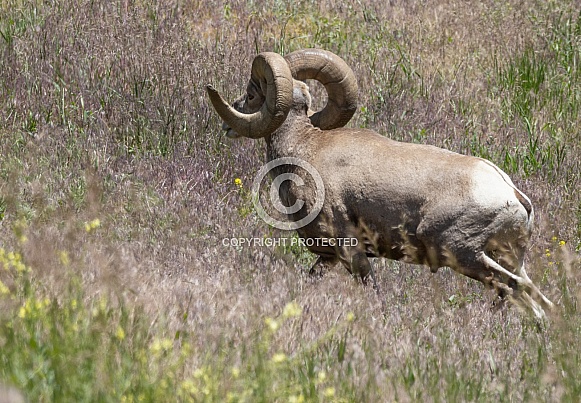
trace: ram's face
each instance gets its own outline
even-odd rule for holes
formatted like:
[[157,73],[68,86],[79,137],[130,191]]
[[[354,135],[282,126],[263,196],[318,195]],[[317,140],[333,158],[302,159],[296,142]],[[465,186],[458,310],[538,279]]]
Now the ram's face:
[[241,102],[241,108],[243,108],[238,111],[245,113],[254,113],[259,111],[265,101],[265,96],[258,84],[250,80],[248,85],[246,94],[240,98]]
[[[265,100],[265,96],[258,85],[251,80],[250,80],[247,88],[247,92],[232,103],[232,107],[239,112],[247,114],[251,114],[259,111],[261,108]],[[235,138],[242,137],[237,133],[236,133],[225,121],[221,127],[226,131],[226,135],[231,138]]]

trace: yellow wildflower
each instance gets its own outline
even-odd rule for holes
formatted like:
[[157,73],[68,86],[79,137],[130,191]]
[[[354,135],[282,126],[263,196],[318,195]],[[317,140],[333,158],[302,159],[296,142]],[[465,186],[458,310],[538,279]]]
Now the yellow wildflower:
[[275,363],[280,363],[284,362],[287,358],[285,354],[283,353],[277,353],[273,355],[272,360]]
[[11,252],[6,253],[3,249],[0,249],[0,262],[5,270],[9,270],[12,268],[19,274],[30,271],[29,270],[22,261],[22,257],[19,253]]
[[34,302],[34,306],[35,310],[40,311],[43,309],[44,305],[43,306],[43,301],[37,300]]
[[154,340],[150,347],[151,352],[155,355],[157,355],[161,353],[170,350],[173,346],[173,341],[167,338],[163,338],[165,339],[158,339]]
[[89,222],[85,222],[85,228],[86,232],[90,232],[95,229],[99,227],[100,227],[101,224],[99,219],[97,218]]
[[0,280],[0,295],[5,295],[10,293],[10,291],[8,287]]
[[560,246],[564,246],[566,243],[567,242],[563,240],[562,239],[559,243]]
[[238,395],[232,392],[228,392],[226,396],[226,400],[228,403],[233,402],[237,402],[241,400]]
[[155,340],[154,340],[150,347],[151,352],[155,355],[159,354],[162,350],[161,341],[157,339]]
[[265,323],[273,333],[274,332],[279,328],[279,325],[277,321],[269,317],[265,319]]
[[35,305],[33,300],[29,299],[27,299],[21,307],[20,307],[18,316],[22,319],[29,316],[32,312]]
[[122,327],[120,326],[118,326],[115,334],[118,340],[123,341],[125,337],[125,333]]
[[240,188],[242,187],[242,180],[239,178],[237,178],[234,180],[234,184]]
[[180,386],[181,391],[188,395],[193,395],[197,393],[198,391],[194,383],[191,379],[186,379],[188,380],[183,381]]
[[335,389],[333,387],[329,387],[325,389],[323,393],[326,398],[331,398],[335,396]]
[[180,353],[182,357],[186,357],[190,355],[192,350],[192,349],[191,345],[187,342],[183,342],[182,344]]
[[70,259],[67,251],[59,251],[59,259],[62,265],[66,267],[67,265],[68,267],[70,263]]
[[283,317],[287,318],[300,316],[302,314],[302,310],[299,305],[295,302],[294,301],[289,303],[284,307],[283,313]]

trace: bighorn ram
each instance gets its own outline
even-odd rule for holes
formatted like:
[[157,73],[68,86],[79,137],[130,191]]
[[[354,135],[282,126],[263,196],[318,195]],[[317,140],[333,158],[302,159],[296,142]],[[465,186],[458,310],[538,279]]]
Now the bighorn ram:
[[[268,51],[255,57],[246,93],[230,106],[210,84],[207,89],[212,104],[223,120],[229,137],[266,138],[268,161],[283,157],[293,157],[306,161],[318,171],[324,183],[325,197],[320,213],[312,222],[297,231],[302,239],[349,237],[358,229],[360,242],[356,245],[333,246],[316,244],[308,249],[320,256],[315,266],[334,264],[341,260],[351,273],[359,274],[364,281],[369,275],[375,286],[375,279],[368,257],[384,257],[429,266],[433,272],[444,266],[495,288],[501,297],[509,294],[515,302],[530,308],[537,317],[544,317],[544,309],[551,309],[553,305],[530,280],[524,269],[524,256],[533,220],[533,208],[530,201],[496,165],[484,159],[462,155],[431,146],[396,142],[367,129],[343,128],[355,113],[358,88],[354,74],[342,59],[326,50],[306,49],[283,56]],[[304,202],[303,208],[292,217],[300,220],[313,205],[313,181],[307,180],[303,187],[286,180],[280,187],[281,198],[290,206],[298,199]],[[323,84],[328,94],[327,104],[320,112],[310,114],[311,97],[305,79],[315,79]],[[299,171],[300,167],[281,166],[275,173]]]

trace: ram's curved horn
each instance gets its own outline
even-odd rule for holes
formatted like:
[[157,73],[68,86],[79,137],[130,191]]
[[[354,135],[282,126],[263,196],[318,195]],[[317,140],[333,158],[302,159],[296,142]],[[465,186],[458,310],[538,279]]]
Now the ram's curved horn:
[[289,65],[293,78],[298,80],[315,79],[325,86],[328,96],[327,105],[320,111],[314,114],[310,118],[313,125],[322,129],[327,130],[342,127],[351,119],[357,108],[358,86],[354,73],[344,60],[332,53],[321,49],[302,49],[284,56]]
[[256,56],[253,62],[251,77],[249,85],[253,85],[265,95],[265,101],[260,110],[254,113],[246,114],[239,112],[229,105],[211,85],[206,86],[207,92],[214,107],[225,123],[239,135],[251,138],[258,138],[266,136],[275,131],[285,120],[291,107],[293,96],[293,81],[291,72],[283,57],[275,53],[265,52]]

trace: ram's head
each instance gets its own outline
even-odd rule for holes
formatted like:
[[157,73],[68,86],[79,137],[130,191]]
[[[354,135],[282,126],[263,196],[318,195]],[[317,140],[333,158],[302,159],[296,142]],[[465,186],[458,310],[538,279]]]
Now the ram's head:
[[[309,115],[312,125],[323,130],[328,130],[344,126],[351,118],[356,111],[358,90],[355,75],[349,66],[340,58],[332,53],[318,49],[304,49],[289,54],[285,57],[269,52],[262,53],[255,57],[252,65],[251,76],[245,93],[230,106],[210,84],[206,87],[213,106],[224,121],[224,127],[230,137],[242,136],[252,138],[261,138],[269,135],[279,128],[286,119],[291,108],[299,108]],[[319,81],[326,89],[328,96],[327,104],[321,111],[314,113],[309,112],[311,97],[307,87],[302,80],[313,79]]]

